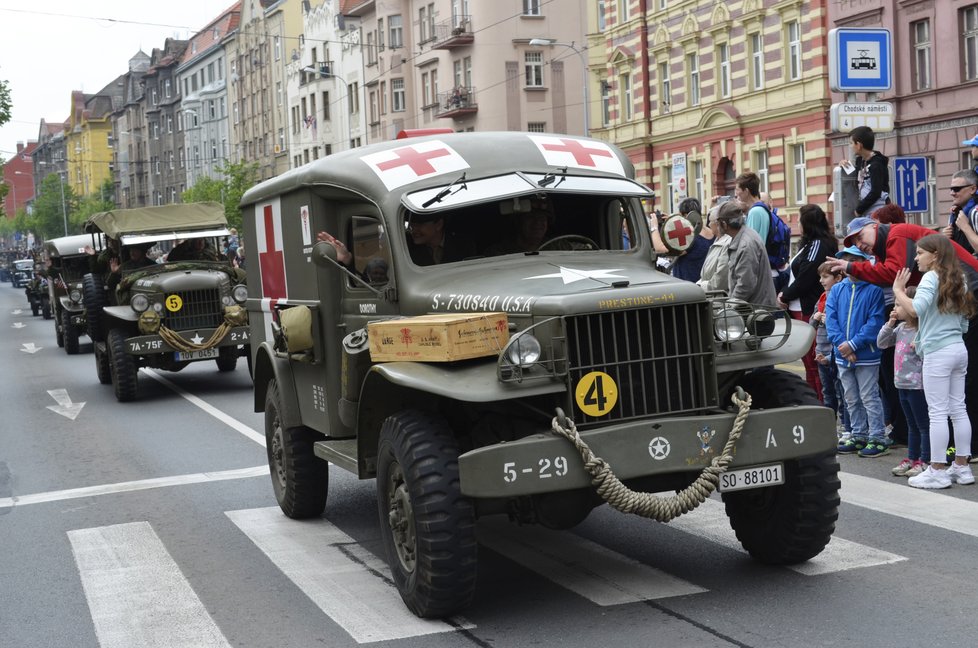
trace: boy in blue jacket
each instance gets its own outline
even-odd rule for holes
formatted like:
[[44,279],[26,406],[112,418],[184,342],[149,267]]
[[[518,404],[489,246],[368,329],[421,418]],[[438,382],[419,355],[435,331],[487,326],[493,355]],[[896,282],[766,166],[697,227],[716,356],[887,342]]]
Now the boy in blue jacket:
[[[861,457],[876,457],[888,454],[890,441],[885,434],[885,427],[878,383],[882,351],[876,346],[877,336],[885,320],[884,292],[879,286],[848,277],[832,287],[826,301],[825,315],[826,334],[836,351],[836,359],[852,430],[851,437],[840,442],[837,452],[845,454],[857,453]],[[870,257],[852,245],[839,252],[836,256],[848,261],[865,261]]]

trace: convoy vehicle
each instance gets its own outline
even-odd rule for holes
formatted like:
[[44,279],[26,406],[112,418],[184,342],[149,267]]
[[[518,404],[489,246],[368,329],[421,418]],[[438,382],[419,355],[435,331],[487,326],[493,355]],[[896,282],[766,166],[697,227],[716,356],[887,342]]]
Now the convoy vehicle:
[[[103,263],[111,268],[113,249],[109,239],[120,244],[119,258],[129,258],[131,246],[146,250],[181,241],[169,252],[165,261],[129,270],[124,261],[118,273],[87,273],[82,280],[87,330],[93,342],[98,379],[104,384],[112,383],[117,401],[130,401],[137,397],[137,372],[141,366],[178,372],[192,362],[214,359],[220,372],[232,371],[250,338],[243,304],[247,296],[245,274],[217,256],[219,238],[229,234],[222,205],[215,203],[192,203],[106,211],[91,215],[85,226]],[[101,234],[105,236],[105,248],[100,244]],[[200,252],[193,252],[195,244],[199,244]]]
[[[47,264],[49,300],[52,305],[57,345],[65,349],[67,354],[78,354],[80,347],[80,336],[87,333],[86,315],[83,296],[83,276],[90,272],[90,262],[94,257],[86,252],[86,246],[94,250],[91,235],[81,234],[46,240],[42,247],[42,254]],[[100,248],[105,244],[100,236],[95,245]]]
[[[407,607],[421,617],[448,616],[471,603],[478,565],[475,518],[494,514],[562,530],[580,523],[605,496],[615,508],[665,521],[689,509],[719,485],[730,524],[749,555],[766,564],[798,563],[819,554],[832,537],[839,504],[835,420],[800,377],[771,367],[800,358],[811,347],[814,331],[775,309],[705,294],[698,286],[658,272],[643,205],[652,193],[636,181],[629,157],[603,141],[563,135],[509,132],[446,134],[380,143],[328,156],[259,184],[242,197],[243,220],[254,254],[248,300],[254,368],[255,410],[263,413],[273,491],[284,514],[294,519],[321,516],[327,504],[328,464],[376,480],[379,526],[394,581]],[[543,243],[514,250],[526,218],[548,228]],[[681,488],[686,504],[649,495]],[[475,355],[453,356],[474,340]]]
[[42,315],[44,320],[52,317],[47,275],[43,268],[43,264],[35,264],[34,268],[31,272],[31,277],[27,282],[25,286],[25,293],[32,312],[33,316]]
[[20,259],[13,262],[13,266],[11,270],[11,280],[13,287],[17,288],[26,286],[33,274],[34,260],[30,258],[25,259]]

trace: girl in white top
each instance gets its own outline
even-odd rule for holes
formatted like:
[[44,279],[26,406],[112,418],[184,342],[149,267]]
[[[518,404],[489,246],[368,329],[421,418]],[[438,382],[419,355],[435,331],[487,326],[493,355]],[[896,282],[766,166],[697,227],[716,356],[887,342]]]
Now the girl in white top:
[[[928,406],[930,425],[931,465],[922,473],[909,479],[907,483],[916,488],[948,488],[952,482],[971,485],[976,481],[967,462],[972,432],[964,398],[965,377],[967,372],[968,356],[962,337],[968,326],[968,320],[975,315],[976,305],[965,279],[961,265],[948,238],[939,233],[917,240],[915,260],[919,269],[924,273],[913,299],[907,296],[906,287],[911,271],[906,268],[899,270],[893,285],[895,300],[906,312],[916,315],[919,320],[915,349],[923,358],[923,386]],[[949,466],[943,462],[949,439],[948,416],[953,420],[956,452],[955,461]]]

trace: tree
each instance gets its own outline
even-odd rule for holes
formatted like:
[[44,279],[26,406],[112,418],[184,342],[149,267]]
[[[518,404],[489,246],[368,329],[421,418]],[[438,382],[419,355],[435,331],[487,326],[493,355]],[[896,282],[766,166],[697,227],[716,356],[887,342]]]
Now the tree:
[[114,183],[112,179],[105,179],[96,192],[78,201],[77,208],[71,212],[69,225],[72,231],[80,232],[85,222],[92,214],[111,210],[115,207],[114,200]]
[[[45,238],[55,238],[65,235],[65,215],[67,214],[69,221],[68,234],[80,233],[79,224],[72,218],[77,202],[75,195],[70,186],[66,182],[62,187],[62,177],[57,173],[50,173],[43,180],[37,189],[34,201],[33,216],[35,233]],[[62,188],[64,192],[64,202],[62,202]]]
[[11,118],[12,102],[8,82],[5,80],[0,80],[0,126],[6,124]]
[[240,162],[220,167],[216,170],[223,175],[223,180],[218,180],[207,177],[202,177],[190,188],[182,193],[181,198],[185,203],[196,202],[213,201],[222,203],[230,227],[241,229],[241,212],[239,206],[242,197],[245,192],[257,183],[258,177],[258,164],[254,162]]

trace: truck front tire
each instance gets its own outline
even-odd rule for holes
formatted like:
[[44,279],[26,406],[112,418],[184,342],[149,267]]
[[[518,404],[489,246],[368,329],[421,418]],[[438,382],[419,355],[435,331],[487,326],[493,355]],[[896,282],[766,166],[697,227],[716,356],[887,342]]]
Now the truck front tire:
[[102,343],[97,343],[93,345],[94,349],[94,354],[98,379],[101,384],[108,385],[112,383],[110,362],[107,350],[100,350]]
[[120,329],[112,329],[109,333],[106,341],[112,383],[117,401],[122,402],[129,402],[136,398],[138,379],[137,374],[138,370],[134,358],[126,353],[125,346],[126,337]]
[[[835,451],[826,454],[785,462],[785,484],[777,486],[722,494],[731,526],[744,549],[756,560],[763,563],[780,565],[800,563],[819,554],[830,541],[838,515],[840,481],[838,477],[839,467]],[[789,372],[777,370],[757,370],[746,376],[739,384],[752,396],[752,408],[774,408],[795,405],[821,405],[814,392],[801,377]]]
[[62,331],[63,341],[63,345],[67,354],[77,354],[79,351],[79,338],[80,332],[77,326],[71,320],[70,316],[63,320]]
[[265,414],[266,447],[274,493],[280,508],[287,517],[294,519],[318,517],[325,509],[328,491],[328,462],[315,456],[313,445],[318,435],[315,431],[305,426],[285,427],[282,421],[282,402],[276,378],[267,383]]
[[218,356],[216,360],[217,367],[220,372],[228,372],[233,371],[236,367],[238,355],[238,348],[235,346],[227,346],[218,348]]
[[394,581],[405,604],[419,617],[430,618],[446,617],[469,605],[474,595],[477,569],[477,549],[474,506],[460,491],[457,441],[447,423],[439,417],[407,409],[389,417],[382,424],[378,445],[377,476],[378,503],[381,532]]

